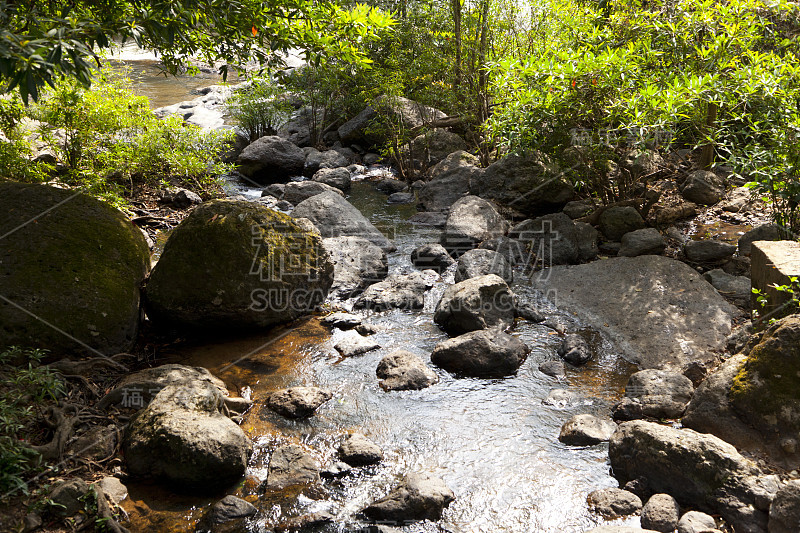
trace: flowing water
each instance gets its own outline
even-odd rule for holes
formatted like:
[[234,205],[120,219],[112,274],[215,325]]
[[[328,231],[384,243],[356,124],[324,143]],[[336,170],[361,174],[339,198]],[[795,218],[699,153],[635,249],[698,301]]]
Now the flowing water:
[[[342,359],[332,347],[346,333],[321,326],[318,316],[306,318],[262,335],[183,344],[173,350],[168,361],[207,367],[226,382],[231,392],[249,388],[255,403],[241,425],[255,445],[245,482],[227,492],[250,500],[260,511],[247,527],[252,532],[266,531],[285,518],[326,510],[338,519],[322,531],[359,531],[358,511],[388,492],[406,472],[429,472],[442,478],[457,495],[439,524],[427,522],[407,526],[403,531],[500,532],[581,532],[603,522],[587,512],[586,497],[591,490],[617,485],[609,473],[606,445],[570,448],[557,441],[560,426],[576,413],[609,414],[609,406],[620,397],[627,377],[634,369],[618,356],[613,346],[599,339],[596,359],[580,369],[570,370],[564,381],[546,376],[536,369],[542,361],[553,359],[561,338],[549,327],[519,322],[512,332],[531,347],[532,353],[515,376],[502,379],[457,378],[435,367],[441,382],[421,391],[383,392],[374,373],[380,359],[397,348],[411,350],[428,362],[433,346],[447,337],[432,321],[433,308],[454,274],[447,272],[427,294],[423,311],[391,311],[369,315],[367,320],[381,328],[374,338],[383,348],[358,357]],[[357,470],[353,475],[301,491],[259,494],[258,485],[265,479],[271,450],[279,443],[301,442],[325,465],[332,462],[342,435],[358,430],[383,448],[386,459],[378,465]],[[193,531],[196,520],[218,497],[190,497],[173,494],[152,486],[132,483],[129,498],[123,503],[134,531]],[[398,250],[390,254],[390,272],[412,270],[409,254],[418,245],[438,240],[439,231],[405,222],[416,210],[410,206],[392,206],[366,181],[356,181],[348,199],[395,241]],[[285,420],[262,405],[272,390],[295,385],[317,385],[335,394],[310,420]],[[559,408],[541,403],[554,388],[567,388],[579,394],[576,402]],[[537,298],[523,272],[517,272],[513,290],[523,297]],[[574,330],[582,328],[577,318],[548,307],[544,310]],[[613,523],[638,525],[638,517]],[[234,186],[235,193],[258,193]],[[352,301],[334,303],[347,310]]]

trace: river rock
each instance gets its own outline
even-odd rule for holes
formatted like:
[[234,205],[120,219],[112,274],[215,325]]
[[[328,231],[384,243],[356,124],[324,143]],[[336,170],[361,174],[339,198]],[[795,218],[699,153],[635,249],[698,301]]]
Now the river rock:
[[480,245],[479,249],[493,250],[502,255],[510,266],[522,265],[527,267],[533,263],[535,257],[530,248],[530,241],[524,241],[503,236],[494,238],[483,241]]
[[739,238],[737,246],[740,255],[749,256],[751,252],[753,241],[769,241],[780,240],[784,237],[784,232],[780,226],[776,224],[764,224],[756,227],[747,232]]
[[681,503],[704,511],[721,514],[737,531],[757,532],[766,530],[766,510],[769,504],[759,493],[758,482],[760,471],[753,463],[741,456],[734,447],[711,435],[698,433],[689,429],[678,429],[638,420],[620,424],[609,443],[609,457],[613,474],[622,484],[644,476],[653,491],[671,494]]
[[567,334],[564,338],[562,343],[558,350],[558,355],[568,363],[574,366],[581,366],[593,358],[593,350],[587,340],[582,336],[578,334]]
[[188,489],[201,491],[216,490],[235,482],[244,475],[251,447],[249,441],[240,427],[221,412],[224,403],[222,394],[216,386],[204,381],[167,386],[158,392],[148,406],[140,411],[130,422],[126,430],[122,445],[128,473],[135,477],[150,478]]
[[380,386],[385,390],[421,390],[439,382],[439,378],[416,354],[403,350],[397,350],[384,357],[379,364],[376,371],[377,377],[381,379]]
[[273,451],[269,463],[267,479],[262,485],[262,490],[280,490],[291,486],[308,484],[318,482],[320,467],[316,459],[303,447],[297,444],[288,444],[280,446]]
[[412,129],[445,117],[444,113],[436,109],[402,97],[390,96],[380,96],[357,115],[338,128],[339,137],[343,145],[361,142],[377,146],[382,145],[388,138],[388,130],[382,134],[382,128],[374,126],[382,124],[384,120],[389,120],[393,124],[401,123],[405,129]]
[[365,466],[378,463],[383,460],[383,453],[380,447],[360,433],[354,433],[345,438],[345,439],[338,449],[338,453],[341,460],[351,466]]
[[264,188],[261,194],[262,198],[263,197],[271,196],[277,199],[282,199],[284,194],[285,188],[285,184],[279,183],[274,183],[276,184],[271,184]]
[[334,522],[337,518],[326,512],[320,512],[301,515],[301,516],[284,519],[273,528],[273,533],[292,533],[310,531],[315,531]]
[[110,355],[131,350],[136,340],[140,316],[140,287],[150,267],[149,249],[142,233],[123,213],[102,202],[76,191],[42,185],[5,182],[0,184],[0,285],[0,349],[10,346],[40,347],[49,350],[54,358],[74,354]]
[[386,252],[376,245],[364,238],[354,236],[329,237],[322,241],[323,248],[329,253],[334,269],[331,293],[340,298],[348,298],[359,294],[370,285],[381,281],[386,278],[388,271],[388,261]]
[[411,256],[412,264],[416,267],[422,269],[430,269],[440,273],[444,271],[455,262],[444,247],[440,244],[427,244],[418,247],[412,251]]
[[463,150],[459,150],[448,154],[446,157],[429,169],[427,173],[429,178],[433,180],[440,178],[456,169],[467,167],[478,167],[480,164],[480,159],[476,156]]
[[697,511],[689,511],[682,516],[678,522],[677,527],[677,533],[703,533],[709,530],[716,530],[716,524],[714,518],[707,514]]
[[286,184],[284,188],[284,195],[283,199],[289,202],[293,205],[297,205],[307,199],[324,192],[332,192],[340,195],[344,195],[340,190],[330,185],[314,181],[303,181],[301,182],[291,182]]
[[590,414],[581,414],[575,416],[562,426],[558,439],[565,444],[575,446],[589,446],[608,441],[616,429],[616,425],[613,421],[600,418]]
[[355,303],[354,307],[358,309],[369,309],[379,311],[383,311],[394,308],[409,310],[414,309],[420,309],[424,307],[424,293],[433,286],[433,278],[430,274],[436,274],[431,271],[416,271],[409,274],[392,274],[385,280],[368,287]]
[[286,181],[289,177],[302,175],[306,158],[305,154],[302,149],[289,141],[277,136],[264,136],[249,145],[242,151],[237,160],[238,170],[248,178],[258,183],[265,184]]
[[386,496],[370,505],[362,512],[371,519],[378,521],[395,521],[401,523],[406,521],[429,520],[440,520],[443,509],[456,499],[452,491],[441,479],[425,474],[408,474],[399,486]]
[[607,209],[603,211],[599,218],[599,227],[602,234],[611,241],[620,241],[624,235],[630,232],[645,228],[645,223],[639,212],[635,208],[628,206],[627,207],[615,206]]
[[707,205],[712,205],[720,201],[724,194],[725,190],[725,186],[724,181],[712,172],[703,170],[698,170],[691,173],[684,183],[681,192],[685,199],[696,204]]
[[324,168],[319,170],[313,175],[312,180],[335,188],[342,191],[348,191],[351,187],[351,176],[350,171],[346,168]]
[[519,298],[517,298],[514,305],[515,316],[534,323],[539,323],[543,322],[547,319],[542,312],[529,302],[523,301]]
[[319,236],[302,228],[289,217],[275,211],[244,201],[216,200],[199,205],[171,234],[146,286],[148,314],[154,321],[207,331],[261,329],[292,320],[311,310],[325,300],[333,280],[333,266]]
[[447,216],[447,212],[420,212],[408,218],[408,222],[415,225],[428,226],[442,228],[446,225]]
[[455,282],[457,283],[472,278],[490,274],[495,274],[501,277],[508,283],[513,282],[513,272],[510,266],[502,255],[495,251],[483,249],[474,249],[466,252],[458,259],[458,265],[455,274]]
[[508,229],[508,224],[490,203],[476,196],[465,196],[454,203],[451,207],[442,237],[441,243],[453,257],[457,257],[469,250],[477,247],[482,241],[504,235]]
[[412,160],[420,162],[425,167],[437,164],[443,160],[451,153],[467,150],[467,145],[463,138],[457,134],[442,128],[434,128],[416,137],[410,142],[406,148]]
[[587,502],[593,511],[608,519],[612,519],[630,515],[637,513],[642,509],[642,502],[640,498],[634,494],[622,489],[616,488],[607,488],[594,491],[588,495]]
[[376,190],[388,196],[399,192],[403,192],[407,190],[407,186],[405,182],[397,179],[389,178],[385,178],[373,183]]
[[621,245],[618,255],[621,256],[632,257],[650,254],[660,255],[666,249],[666,241],[659,231],[653,228],[646,228],[629,232],[622,236]]
[[641,406],[641,414],[646,417],[674,419],[682,416],[694,392],[693,383],[685,376],[676,372],[654,369],[647,369],[635,373],[630,376],[625,391],[626,397],[633,400]]
[[395,249],[394,245],[351,204],[341,196],[340,191],[335,192],[327,191],[307,199],[297,205],[292,213],[293,218],[307,218],[313,222],[325,238],[345,236],[355,236],[364,238],[388,252]]
[[474,183],[478,182],[484,172],[476,166],[467,164],[455,167],[442,172],[437,172],[431,180],[424,184],[418,193],[418,200],[421,207],[427,211],[438,212],[446,212],[460,199],[470,194]]
[[410,204],[415,202],[416,200],[414,193],[408,192],[398,192],[390,195],[387,199],[387,203],[395,205],[404,204]]
[[472,193],[480,197],[496,201],[527,215],[536,215],[538,211],[562,206],[574,196],[573,187],[565,181],[556,164],[549,160],[547,156],[534,150],[522,156],[511,155],[499,160],[485,169],[482,177],[473,184]]
[[208,519],[211,524],[219,524],[252,516],[256,514],[257,508],[247,501],[232,495],[227,495],[211,507]]
[[792,480],[781,487],[778,491],[770,508],[768,525],[769,533],[793,533],[797,532],[800,525],[800,480]]
[[356,332],[351,332],[351,334],[343,338],[333,346],[344,357],[352,357],[364,354],[368,352],[376,350],[380,348],[380,344],[374,342],[362,336]]
[[441,326],[449,335],[460,335],[472,331],[496,327],[506,329],[513,324],[515,312],[514,297],[507,285],[500,277],[493,274],[469,279],[448,287],[443,294],[435,309],[434,316],[434,322]]
[[354,328],[362,323],[362,317],[354,314],[342,312],[335,312],[321,319],[321,323],[328,326],[338,328],[344,330],[349,330]]
[[555,264],[572,264],[577,262],[579,258],[578,238],[573,220],[564,213],[561,212],[523,221],[508,232],[510,238],[529,243],[527,247],[535,253],[543,266],[551,266]]
[[267,405],[270,409],[287,418],[306,418],[312,416],[319,407],[333,397],[332,393],[324,389],[313,387],[298,386],[273,392],[267,399]]
[[735,246],[721,241],[713,240],[690,240],[684,246],[684,253],[689,261],[700,263],[710,263],[722,261],[729,258],[737,251]]
[[736,276],[729,274],[721,269],[715,269],[705,273],[703,277],[712,284],[719,293],[730,300],[736,305],[743,308],[749,308],[751,296],[751,279],[745,276]]
[[641,512],[641,523],[642,527],[663,533],[673,533],[675,530],[680,517],[680,509],[676,500],[671,496],[667,494],[655,494],[644,505]]
[[455,374],[474,377],[499,377],[514,374],[526,359],[530,352],[530,348],[520,340],[500,330],[489,329],[470,332],[451,339],[446,340],[436,345],[431,355],[431,361],[438,366]]
[[[308,177],[315,176],[321,170],[339,169],[347,166],[351,163],[346,156],[335,150],[320,151],[312,150],[305,158],[303,174]],[[347,180],[348,184],[347,188],[349,188],[350,174],[351,173],[347,172]]]
[[546,361],[540,364],[538,368],[540,372],[552,377],[560,378],[565,377],[566,374],[564,362],[560,361],[556,361]]
[[535,288],[545,293],[555,291],[559,308],[581,317],[590,326],[611,339],[624,357],[644,368],[672,368],[679,370],[692,361],[716,361],[715,352],[723,350],[735,309],[727,302],[692,268],[680,262],[660,256],[648,255],[632,258],[615,258],[572,267],[559,266],[544,270],[532,279]]
[[118,504],[128,496],[128,488],[116,477],[110,476],[106,476],[96,483],[108,499],[111,504]]

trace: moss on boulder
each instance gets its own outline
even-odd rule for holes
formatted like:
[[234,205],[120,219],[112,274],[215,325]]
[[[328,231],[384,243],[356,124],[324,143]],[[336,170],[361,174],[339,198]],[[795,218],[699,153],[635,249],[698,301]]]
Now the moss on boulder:
[[80,192],[43,185],[5,182],[0,184],[0,315],[0,349],[12,345],[36,346],[48,349],[55,355],[98,352],[112,354],[130,350],[136,339],[140,315],[140,288],[149,268],[149,250],[143,235],[122,212]]
[[186,328],[253,330],[264,328],[295,319],[325,300],[333,280],[333,266],[319,234],[309,232],[288,216],[251,202],[227,200],[217,200],[200,205],[171,234],[146,286],[147,313],[156,321]]

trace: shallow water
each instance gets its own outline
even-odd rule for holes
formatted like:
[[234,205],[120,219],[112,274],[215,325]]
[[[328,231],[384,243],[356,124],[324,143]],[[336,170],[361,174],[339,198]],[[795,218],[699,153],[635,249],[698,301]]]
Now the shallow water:
[[[596,359],[581,369],[569,371],[565,382],[545,376],[536,369],[542,361],[554,358],[559,336],[544,326],[519,322],[513,332],[533,349],[516,376],[503,379],[456,378],[437,368],[441,383],[421,391],[383,392],[374,373],[380,358],[398,348],[410,350],[429,362],[429,355],[436,343],[447,337],[432,321],[433,308],[453,275],[450,271],[427,293],[424,311],[393,311],[371,315],[368,320],[382,328],[375,338],[383,348],[359,357],[341,359],[333,346],[346,332],[324,328],[314,316],[264,335],[185,346],[173,352],[173,361],[204,366],[225,380],[232,392],[249,386],[256,404],[242,424],[255,446],[246,483],[230,492],[252,501],[261,510],[249,526],[252,531],[265,531],[286,517],[321,511],[331,512],[338,520],[325,531],[353,531],[358,525],[357,512],[390,490],[404,473],[417,471],[438,474],[454,491],[458,499],[446,510],[441,524],[446,532],[582,532],[598,522],[586,509],[585,497],[592,490],[617,485],[608,470],[606,445],[583,448],[563,446],[557,439],[560,426],[579,412],[608,414],[610,403],[619,398],[632,367],[619,358],[610,344],[600,342]],[[259,496],[255,487],[265,478],[270,452],[278,442],[299,441],[315,452],[323,465],[332,462],[341,436],[357,429],[382,447],[387,458],[378,466],[362,469],[355,475],[295,494],[280,493]],[[416,211],[412,206],[388,206],[385,196],[365,182],[355,182],[349,200],[394,239],[399,251],[390,254],[390,271],[411,270],[409,254],[417,245],[436,241],[439,230],[408,224],[405,220]],[[174,497],[140,486],[132,491],[133,500],[126,505],[137,531],[156,527],[160,530],[189,531],[211,499]],[[306,421],[288,421],[261,406],[270,391],[288,386],[313,384],[333,391],[334,399],[322,406],[314,417]],[[582,397],[572,405],[561,409],[541,404],[553,388],[570,388]],[[521,271],[513,288],[520,295],[535,297]],[[573,331],[582,328],[577,319],[548,309]],[[406,527],[407,531],[439,531],[437,524],[424,523]],[[614,522],[638,524],[636,518]],[[353,302],[337,302],[347,309]]]

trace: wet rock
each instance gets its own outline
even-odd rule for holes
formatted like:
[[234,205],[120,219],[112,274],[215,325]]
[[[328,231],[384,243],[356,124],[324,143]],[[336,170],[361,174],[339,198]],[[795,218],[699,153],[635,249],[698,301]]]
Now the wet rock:
[[736,250],[735,246],[721,241],[711,240],[703,240],[699,241],[691,240],[684,245],[684,253],[689,261],[700,263],[711,263],[725,260],[732,256]]
[[678,522],[677,527],[677,533],[702,533],[716,529],[716,524],[714,518],[707,514],[697,511],[689,511],[682,516]]
[[641,512],[641,524],[643,528],[649,529],[663,533],[673,533],[676,527],[680,517],[680,509],[676,500],[671,496],[667,494],[655,494],[644,505]]
[[362,323],[355,328],[358,333],[365,336],[370,336],[375,334],[379,332],[380,328],[374,324]]
[[642,404],[638,399],[625,397],[612,407],[612,416],[615,421],[625,421],[638,420],[644,418],[644,415],[642,411]]
[[382,281],[388,274],[388,259],[385,251],[368,240],[360,237],[352,236],[324,238],[321,245],[329,254],[334,268],[331,292],[339,298],[348,298],[359,294],[370,285]]
[[552,389],[549,393],[547,397],[541,402],[546,405],[558,408],[564,408],[573,406],[579,399],[578,394],[572,391],[564,389]]
[[347,168],[332,168],[334,169],[323,168],[315,173],[312,178],[313,182],[318,182],[345,192],[350,190],[351,186],[351,174]]
[[431,361],[438,366],[450,372],[461,375],[475,377],[499,377],[514,374],[530,353],[530,348],[516,337],[507,334],[500,330],[489,329],[470,332],[437,344],[431,355]]
[[380,345],[362,336],[356,332],[352,332],[352,334],[345,337],[335,344],[334,348],[344,357],[352,357],[360,355],[379,349]]
[[514,312],[516,317],[535,323],[545,322],[546,318],[534,305],[529,302],[525,302],[517,299],[514,306]]
[[630,515],[637,513],[642,509],[642,502],[640,498],[634,494],[622,489],[614,488],[607,488],[594,491],[589,494],[587,498],[587,502],[591,510],[608,519],[612,519]]
[[651,530],[647,530],[639,528],[626,526],[600,526],[587,531],[584,533],[656,533]]
[[249,202],[226,200],[216,200],[199,205],[171,234],[146,286],[148,315],[157,323],[164,323],[188,329],[201,329],[205,331],[256,330],[293,320],[314,308],[325,300],[333,280],[333,266],[319,235],[307,231],[285,215]]
[[483,198],[490,199],[513,208],[525,214],[535,214],[538,210],[562,206],[573,197],[574,191],[571,185],[564,181],[557,165],[544,155],[534,150],[523,156],[511,155],[499,160],[485,169],[482,177],[473,184],[472,193]]
[[208,520],[212,524],[219,524],[235,520],[249,517],[255,515],[257,511],[256,507],[247,501],[232,495],[227,495],[211,507]]
[[605,420],[589,414],[583,414],[575,416],[562,426],[558,439],[564,444],[576,446],[588,446],[608,441],[616,429],[616,424],[610,420]]
[[309,198],[297,205],[291,214],[295,218],[307,218],[313,222],[324,238],[347,236],[363,237],[386,251],[392,251],[396,248],[382,233],[353,206],[341,196],[340,191],[334,192],[328,191]]
[[434,128],[413,139],[406,148],[412,160],[419,161],[425,166],[435,165],[443,160],[451,153],[467,150],[467,145],[462,137],[443,128]]
[[437,272],[442,272],[455,262],[453,259],[441,244],[427,244],[417,247],[411,254],[411,261],[414,266],[421,269],[431,269]]
[[[349,159],[344,155],[335,150],[320,151],[312,150],[305,158],[303,174],[308,177],[315,176],[321,170],[326,170],[339,169],[343,167],[347,167],[350,163]],[[348,171],[347,178],[348,185],[344,190],[349,187],[350,176]]]
[[361,316],[349,313],[341,312],[335,312],[321,319],[321,323],[328,326],[338,328],[342,330],[350,330],[361,324],[363,320]]
[[261,195],[263,197],[271,196],[277,199],[282,199],[284,192],[285,188],[285,184],[275,183],[277,184],[271,184],[264,188]]
[[509,231],[509,237],[528,243],[529,249],[535,252],[539,261],[544,266],[550,266],[554,264],[572,264],[577,262],[579,258],[579,252],[578,237],[573,220],[564,213],[555,213],[530,220],[526,220],[515,226]]
[[708,281],[724,296],[740,307],[749,308],[751,296],[751,279],[745,276],[733,276],[720,269],[713,269],[702,276]]
[[385,390],[421,390],[439,382],[439,378],[419,357],[412,353],[404,350],[397,350],[384,357],[379,364],[376,371],[377,377],[381,379],[380,386]]
[[406,183],[400,180],[387,178],[374,183],[375,189],[384,194],[388,196],[400,192],[406,191],[407,187]]
[[316,387],[293,387],[274,392],[267,399],[267,405],[270,409],[287,418],[304,418],[312,416],[317,409],[324,403],[331,399],[334,396],[329,391]]
[[397,521],[436,520],[440,519],[443,509],[449,505],[456,497],[442,480],[426,474],[409,474],[400,485],[383,498],[373,503],[364,510],[364,514],[374,521]]
[[110,476],[106,476],[96,483],[111,503],[118,504],[126,498],[128,494],[128,488],[116,477]]
[[407,222],[417,225],[439,227],[443,228],[445,226],[447,219],[447,212],[420,212],[410,217]]
[[379,446],[359,433],[355,433],[348,436],[340,446],[338,450],[338,454],[342,461],[353,467],[372,465],[378,463],[383,460],[383,453]]
[[518,239],[514,239],[504,236],[494,238],[484,241],[480,244],[479,249],[493,250],[502,255],[510,266],[522,265],[527,266],[534,262],[535,257],[530,248],[530,242],[525,242]]
[[418,200],[423,209],[432,212],[446,212],[460,199],[470,194],[473,184],[481,179],[483,171],[475,166],[471,165],[463,165],[437,174],[418,191]]
[[495,327],[502,329],[510,327],[514,320],[514,298],[506,283],[498,276],[492,274],[463,281],[447,288],[437,305],[434,314],[434,322],[441,326],[449,335],[458,335],[472,331]]
[[565,377],[566,374],[565,369],[565,364],[561,361],[547,361],[542,363],[538,366],[539,371],[549,376],[558,378]]
[[776,494],[769,511],[769,520],[768,525],[769,533],[795,533],[800,525],[800,480],[792,480],[781,487]]
[[284,195],[283,199],[289,202],[293,205],[296,205],[307,199],[324,192],[332,192],[340,195],[344,194],[340,190],[327,184],[314,181],[303,181],[301,182],[291,182],[285,185],[284,190]]
[[725,186],[724,181],[711,171],[699,170],[691,173],[686,180],[681,190],[683,197],[687,200],[696,204],[707,205],[712,205],[720,201],[724,194],[725,190]]
[[785,234],[781,227],[776,224],[764,224],[756,227],[747,232],[738,239],[738,250],[740,255],[750,256],[753,241],[770,241],[781,240]]
[[490,203],[475,196],[465,196],[454,203],[451,207],[442,237],[441,243],[453,257],[457,257],[469,250],[477,247],[482,241],[504,235],[508,229],[508,224]]
[[599,227],[602,234],[608,239],[612,241],[619,242],[622,238],[627,233],[645,228],[645,223],[638,211],[632,207],[623,207],[615,206],[604,210],[599,219]]
[[533,287],[543,292],[557,291],[559,308],[580,317],[593,329],[603,332],[615,345],[626,359],[647,368],[680,368],[692,361],[716,361],[716,352],[723,350],[735,309],[692,268],[680,262],[660,256],[648,255],[632,258],[616,258],[570,267],[553,267],[532,278]]
[[287,533],[301,531],[312,531],[335,521],[335,517],[328,513],[323,512],[308,514],[284,520],[274,527],[274,533]]
[[501,277],[508,283],[513,282],[513,272],[510,266],[502,255],[492,250],[480,249],[466,251],[458,260],[458,265],[455,274],[455,281],[456,283],[469,279],[490,274],[495,274]]
[[319,465],[315,458],[301,446],[296,444],[288,444],[276,448],[273,452],[270,459],[267,479],[262,486],[262,490],[278,490],[295,485],[314,483],[319,480]]
[[298,176],[303,173],[306,157],[302,149],[289,141],[277,136],[264,136],[252,143],[243,150],[237,159],[238,169],[245,176],[258,183],[267,184],[285,181],[292,176]]
[[63,517],[69,517],[84,509],[85,505],[82,499],[86,496],[89,491],[89,486],[81,479],[73,479],[56,483],[49,494],[49,498],[51,502],[50,509],[54,514]]
[[130,351],[137,337],[140,315],[140,288],[150,267],[150,252],[143,234],[123,213],[96,199],[72,190],[42,185],[2,182],[0,189],[0,280],[4,300],[0,300],[0,348],[15,345],[48,349],[54,358],[72,354],[87,354],[91,351],[113,354]]
[[409,310],[414,309],[420,309],[424,307],[424,294],[433,284],[432,278],[424,272],[413,272],[409,274],[392,274],[385,280],[368,287],[355,303],[354,307],[358,309],[369,309],[377,311],[383,311],[394,308]]
[[568,363],[574,366],[580,366],[591,360],[594,354],[592,349],[587,340],[582,336],[578,334],[566,334],[561,345],[558,349],[558,355]]
[[387,199],[388,204],[408,204],[413,203],[417,200],[414,194],[409,192],[399,192],[391,194]]
[[341,461],[338,461],[331,464],[325,468],[320,471],[320,477],[328,479],[333,479],[340,478],[352,473],[353,469],[350,465]]
[[650,254],[660,255],[666,249],[666,241],[657,229],[651,228],[647,228],[623,234],[620,248],[618,254],[620,256],[632,257]]
[[208,491],[211,486],[217,490],[240,479],[244,474],[251,447],[249,441],[240,427],[221,412],[223,404],[223,395],[215,385],[204,381],[176,385],[169,385],[159,391],[147,407],[141,410],[129,423],[123,441],[123,450],[129,475],[163,481],[187,490]]
[[685,376],[676,372],[654,369],[647,369],[631,374],[625,389],[626,397],[634,400],[641,405],[641,412],[643,416],[655,418],[678,418],[682,416],[688,403],[691,399],[694,391],[693,383]]

